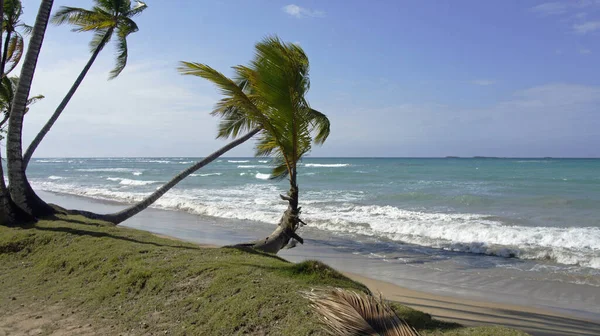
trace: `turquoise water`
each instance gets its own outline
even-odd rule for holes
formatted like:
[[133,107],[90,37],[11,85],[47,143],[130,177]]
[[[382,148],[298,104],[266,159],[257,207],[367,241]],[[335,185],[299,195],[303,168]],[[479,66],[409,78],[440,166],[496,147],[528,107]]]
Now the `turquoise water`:
[[[600,269],[600,159],[478,159],[310,158],[304,160],[299,169],[300,198],[305,220],[311,227],[331,234],[365,236],[399,246],[423,247],[442,253],[464,253],[531,260],[563,266],[565,271],[596,275]],[[287,189],[286,181],[269,181],[270,161],[263,158],[222,158],[188,178],[157,202],[157,207],[190,212],[202,216],[276,223],[286,205],[277,196]],[[27,173],[34,187],[48,191],[129,202],[138,200],[197,159],[191,158],[134,158],[78,159],[34,159]]]

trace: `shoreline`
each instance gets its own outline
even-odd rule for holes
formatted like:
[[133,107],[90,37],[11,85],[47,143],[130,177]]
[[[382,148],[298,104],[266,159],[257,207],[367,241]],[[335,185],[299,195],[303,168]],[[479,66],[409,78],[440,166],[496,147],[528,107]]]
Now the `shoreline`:
[[[390,281],[390,266],[375,259],[369,259],[335,250],[324,241],[320,240],[308,239],[307,244],[291,250],[281,251],[280,256],[290,261],[295,262],[310,259],[319,259],[350,277],[367,285],[374,293],[381,292],[388,299],[397,301],[445,320],[455,321],[467,325],[500,324],[518,328],[536,335],[595,335],[600,334],[600,315],[590,312],[588,316],[577,310],[571,313],[566,309],[559,307],[546,308],[534,302],[528,305],[502,301],[497,294],[486,293],[482,296],[465,294],[460,291],[444,290],[426,281],[416,285],[409,281]],[[123,226],[152,232],[156,234],[212,247],[250,240],[272,231],[273,225],[262,225],[245,221],[230,221],[207,218],[183,212],[151,208],[139,214]],[[101,212],[114,211],[116,207],[122,207],[124,203],[98,200],[80,196],[41,192],[44,199],[71,208],[81,208]]]

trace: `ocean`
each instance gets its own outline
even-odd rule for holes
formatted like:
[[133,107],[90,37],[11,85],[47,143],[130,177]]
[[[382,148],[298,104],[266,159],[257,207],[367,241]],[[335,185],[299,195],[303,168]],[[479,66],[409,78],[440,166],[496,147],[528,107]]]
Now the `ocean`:
[[[462,267],[481,268],[484,263],[487,269],[572,284],[600,287],[600,159],[386,158],[306,158],[299,166],[300,201],[304,220],[308,225],[307,238],[340,237],[349,253],[362,255],[398,265],[415,262],[414,254],[405,255],[407,251],[438,260],[451,260]],[[157,202],[154,207],[191,213],[203,218],[276,224],[286,206],[277,195],[287,192],[288,182],[269,180],[271,164],[269,158],[221,158],[186,179]],[[123,202],[136,202],[198,159],[194,158],[34,158],[28,169],[28,176],[34,188],[46,191]],[[446,267],[438,261],[435,267]]]

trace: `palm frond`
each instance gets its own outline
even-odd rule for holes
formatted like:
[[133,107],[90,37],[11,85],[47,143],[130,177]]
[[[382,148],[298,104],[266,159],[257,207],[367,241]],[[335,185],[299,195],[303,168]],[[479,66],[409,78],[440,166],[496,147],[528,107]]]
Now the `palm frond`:
[[128,58],[128,54],[127,41],[125,36],[119,35],[116,44],[117,51],[116,64],[115,69],[111,70],[109,78],[111,80],[119,76],[119,74],[123,71],[126,66]]
[[147,7],[146,3],[138,0],[134,6],[127,12],[127,16],[129,17],[133,17],[143,12]]
[[330,133],[330,122],[326,115],[318,111],[311,108],[309,111],[309,120],[311,124],[312,130],[316,133],[314,137],[314,142],[320,145],[324,143],[328,137]]
[[191,75],[201,77],[208,80],[217,86],[224,98],[219,102],[213,112],[213,115],[218,115],[228,117],[233,112],[237,113],[239,118],[243,116],[250,119],[254,126],[259,124],[263,127],[269,128],[268,121],[263,113],[257,106],[253,100],[252,95],[247,95],[242,88],[234,81],[230,79],[218,71],[206,65],[192,62],[181,62],[178,71],[184,75]]
[[312,305],[317,312],[322,322],[333,335],[359,335],[369,336],[373,335],[392,336],[419,336],[420,334],[404,320],[397,316],[393,310],[380,297],[379,299],[367,294],[337,288],[326,290],[317,290],[309,292],[304,292],[303,295],[312,302]]
[[8,48],[6,51],[6,56],[7,58],[6,63],[6,67],[4,73],[6,75],[13,71],[16,67],[20,61],[24,50],[24,46],[23,37],[19,34],[15,32],[11,38],[9,42]]
[[89,45],[91,52],[94,52],[99,49],[101,50],[110,42],[112,35],[113,30],[114,29],[110,28],[107,30],[96,30],[92,39]]
[[18,24],[18,26],[21,30],[25,36],[27,36],[31,35],[32,31],[33,31],[33,27],[28,25],[24,23],[20,23],[22,24]]
[[92,11],[81,8],[71,7],[61,7],[54,15],[51,20],[52,23],[56,25],[69,24],[79,27],[72,30],[77,32],[88,31],[100,28],[99,26],[106,26],[110,20],[110,18],[96,11]]
[[37,96],[30,97],[27,101],[27,106],[29,106],[34,104],[45,98],[45,96],[43,95],[35,95]]

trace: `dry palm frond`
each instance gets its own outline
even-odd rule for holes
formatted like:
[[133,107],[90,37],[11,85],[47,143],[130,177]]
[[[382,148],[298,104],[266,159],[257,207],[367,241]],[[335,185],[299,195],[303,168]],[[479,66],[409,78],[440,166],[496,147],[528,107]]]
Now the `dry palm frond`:
[[404,320],[397,316],[393,310],[384,302],[382,298],[376,298],[370,295],[337,288],[338,289],[315,290],[303,293],[306,298],[312,301],[314,307],[318,313],[322,322],[326,325],[328,330],[334,335],[357,336],[370,336],[374,335],[391,336],[419,336],[420,334]]

